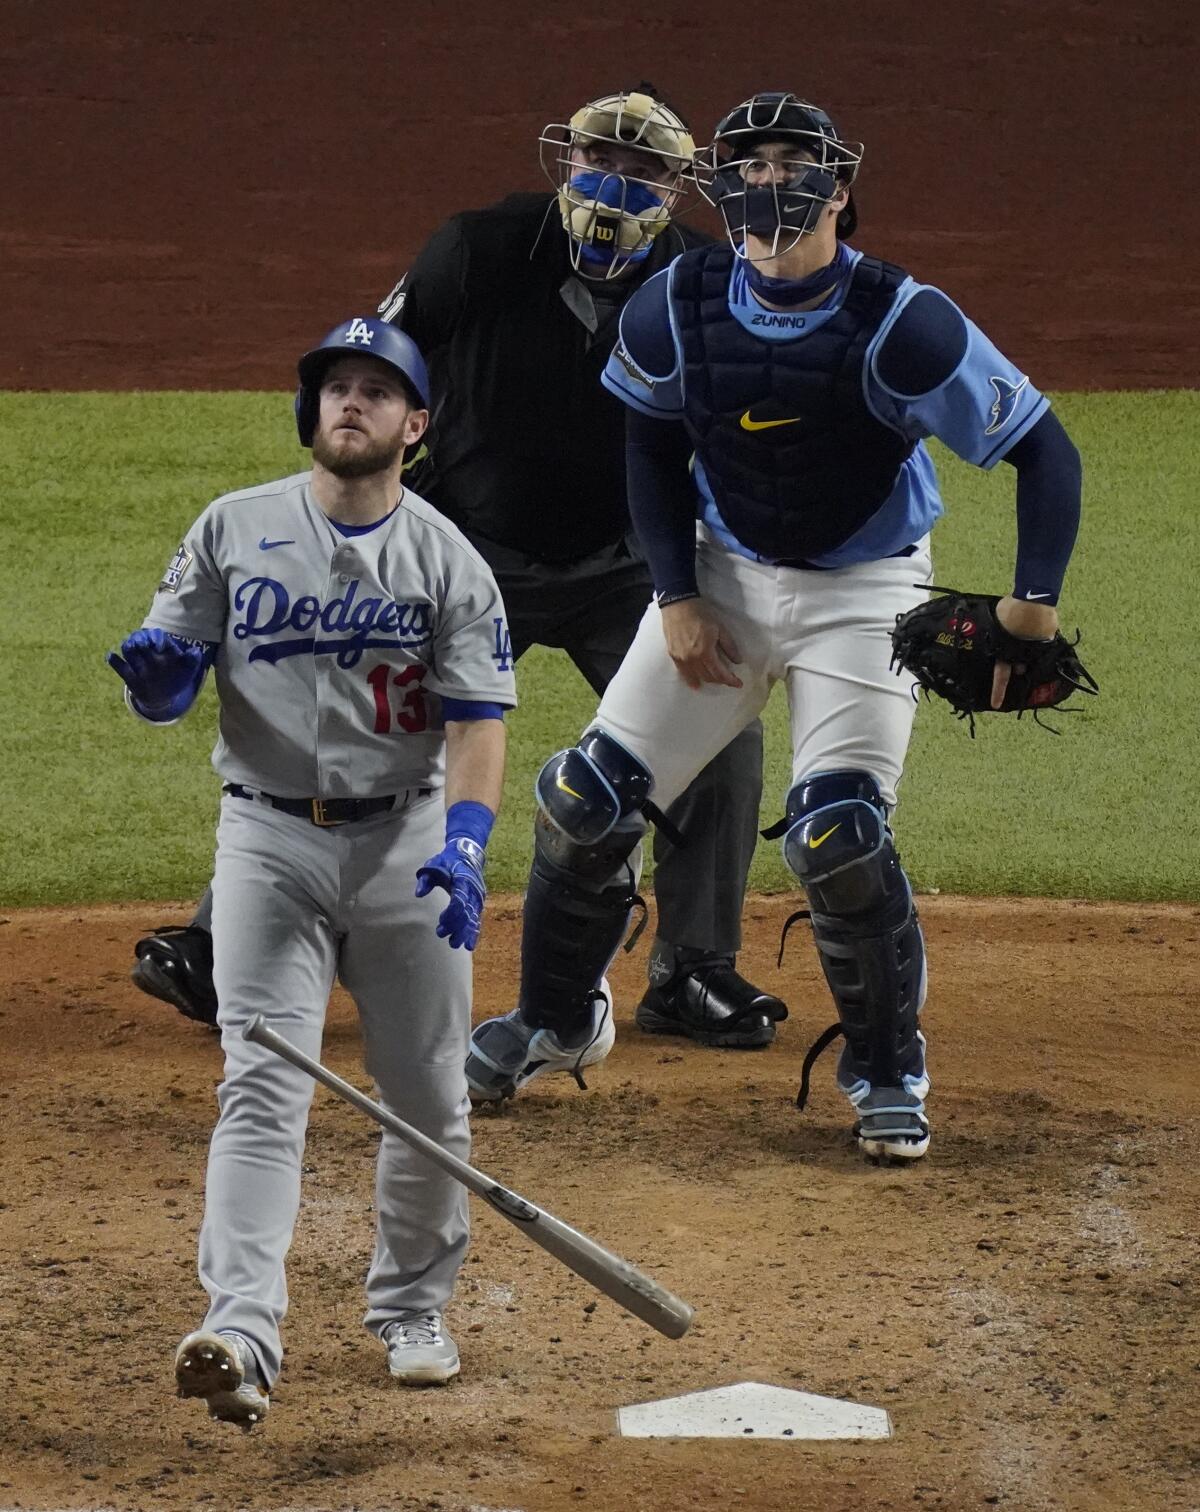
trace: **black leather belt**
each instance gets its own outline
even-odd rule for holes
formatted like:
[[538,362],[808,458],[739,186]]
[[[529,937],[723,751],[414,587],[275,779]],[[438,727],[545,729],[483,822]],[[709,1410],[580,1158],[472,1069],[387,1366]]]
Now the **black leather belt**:
[[[827,570],[836,570],[835,568],[803,559],[781,559],[768,562],[770,565],[794,569],[822,571]],[[890,553],[888,559],[895,557],[910,557],[915,554],[918,548],[916,544],[911,544],[895,552]]]
[[[303,818],[320,827],[330,827],[359,821],[390,810],[407,802],[412,792],[366,799],[338,798],[294,799],[253,791],[239,784],[226,783],[223,790],[227,795],[249,800],[259,797],[286,814]],[[433,788],[422,788],[414,791],[418,797],[428,796]]]

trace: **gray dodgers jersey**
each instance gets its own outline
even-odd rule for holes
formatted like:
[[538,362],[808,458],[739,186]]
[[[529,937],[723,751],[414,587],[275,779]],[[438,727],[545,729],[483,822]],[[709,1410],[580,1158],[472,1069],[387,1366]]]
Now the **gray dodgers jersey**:
[[217,498],[198,518],[167,568],[143,625],[217,644],[215,671],[220,702],[219,734],[212,761],[221,778],[287,797],[376,797],[419,786],[442,785],[444,740],[440,696],[514,706],[517,698],[503,601],[490,569],[457,529],[423,499],[405,488],[395,513],[367,534],[344,538],[314,502],[308,472]]

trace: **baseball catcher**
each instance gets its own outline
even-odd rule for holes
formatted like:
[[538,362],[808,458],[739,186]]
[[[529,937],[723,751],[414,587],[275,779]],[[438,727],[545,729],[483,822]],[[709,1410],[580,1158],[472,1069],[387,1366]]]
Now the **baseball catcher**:
[[[691,248],[629,298],[603,382],[626,405],[629,508],[654,578],[657,599],[576,750],[551,759],[537,794],[546,825],[600,869],[627,853],[641,795],[666,808],[703,764],[782,687],[789,701],[792,763],[779,834],[785,862],[797,880],[837,1018],[806,1059],[841,1038],[835,1083],[852,1108],[857,1145],[870,1160],[919,1160],[930,1147],[930,1082],[921,1017],[927,982],[924,934],[891,826],[915,711],[891,659],[940,672],[932,686],[966,709],[1048,707],[1091,681],[1058,633],[1057,605],[1079,522],[1082,468],[1078,452],[1041,391],[943,291],[847,243],[856,232],[855,185],[864,151],[815,104],[789,92],[767,91],[735,105],[696,160],[697,185],[724,218],[728,245]],[[930,534],[944,510],[928,437],[985,471],[1001,463],[1015,474],[1016,551],[1011,592],[995,601],[948,595],[924,609],[931,578]],[[526,903],[524,954],[546,958],[553,932]],[[592,986],[605,959],[600,938],[590,962],[573,959],[582,987]],[[910,661],[908,636],[920,634],[923,652]]]

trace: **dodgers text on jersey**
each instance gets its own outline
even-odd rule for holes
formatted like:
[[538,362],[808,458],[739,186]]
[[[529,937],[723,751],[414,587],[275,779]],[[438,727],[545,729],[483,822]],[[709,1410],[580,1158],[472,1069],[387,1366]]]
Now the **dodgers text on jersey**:
[[[284,584],[273,578],[257,575],[238,585],[232,596],[232,608],[241,616],[230,625],[234,639],[241,641],[260,636],[265,640],[251,649],[248,660],[275,663],[293,655],[334,655],[340,668],[354,668],[367,650],[414,650],[430,643],[434,625],[434,605],[428,600],[400,603],[378,597],[358,597],[362,580],[353,578],[344,593],[323,604],[315,595],[305,594],[292,599]],[[328,639],[306,632],[321,630]]]

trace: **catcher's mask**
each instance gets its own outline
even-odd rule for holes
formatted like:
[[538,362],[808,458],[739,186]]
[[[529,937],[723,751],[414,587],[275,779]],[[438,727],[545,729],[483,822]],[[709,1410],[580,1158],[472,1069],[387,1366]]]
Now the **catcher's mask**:
[[376,317],[352,317],[336,327],[300,358],[298,365],[299,386],[295,398],[295,413],[300,442],[305,447],[312,447],[319,415],[320,390],[327,368],[340,357],[354,355],[370,356],[382,362],[400,376],[412,407],[428,410],[430,406],[428,373],[422,354],[413,340],[394,326]]
[[[734,250],[745,257],[744,238],[748,233],[769,244],[768,257],[781,255],[817,229],[823,209],[854,182],[863,154],[863,143],[842,141],[826,112],[788,92],[767,92],[754,95],[726,115],[717,125],[711,145],[696,154],[695,175],[702,195],[720,210]],[[770,163],[755,154],[765,143],[794,143],[798,153],[795,162]],[[858,222],[852,196],[838,215],[837,235],[844,239],[853,234]]]
[[[685,120],[655,96],[651,85],[598,98],[581,107],[567,123],[549,123],[539,137],[542,168],[557,192],[563,226],[568,234],[572,267],[591,278],[611,279],[648,255],[656,237],[668,226],[673,202],[684,190],[684,179],[690,176],[695,145]],[[644,154],[648,167],[666,169],[652,177],[606,169],[586,161],[586,149],[607,143]]]

